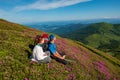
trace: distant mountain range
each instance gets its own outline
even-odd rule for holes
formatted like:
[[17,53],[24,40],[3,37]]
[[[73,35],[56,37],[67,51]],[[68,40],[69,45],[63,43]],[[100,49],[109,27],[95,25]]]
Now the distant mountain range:
[[[60,30],[59,34],[60,33],[61,33],[63,32],[61,31],[64,30],[66,27],[68,31],[68,28],[71,28],[72,31],[74,31],[83,27],[84,27],[85,24],[75,23],[70,23],[66,24],[62,23],[60,24],[56,24],[52,23],[54,24],[51,24],[47,23],[49,24],[45,23],[47,24],[40,23],[36,23],[34,24],[27,24],[27,26],[31,26],[29,27],[37,29],[40,30],[42,30],[47,32],[51,32],[55,33],[58,32],[59,28],[60,29],[62,29],[62,30]],[[70,31],[69,29],[68,33]],[[75,26],[76,26],[76,27],[75,28]]]
[[64,37],[69,38],[80,41],[86,44],[101,50],[105,52],[109,52],[110,53],[114,56],[120,59],[120,24],[113,24],[107,23],[101,22],[103,23],[97,23],[91,24],[84,28],[71,32],[67,34],[65,33],[60,36]]
[[[106,18],[102,19],[97,19],[83,20],[78,20],[64,21],[60,21],[46,22],[42,22],[30,23],[22,24],[28,26],[29,26],[36,29],[42,30],[48,32],[53,32],[54,33],[59,32],[57,31],[58,29],[60,34],[61,32],[62,34],[63,30],[62,32],[63,28],[67,28],[68,29],[65,29],[69,31],[65,31],[68,32],[72,30],[73,31],[77,29],[80,29],[86,26],[87,25],[91,24],[92,23],[105,22],[109,23],[116,24],[120,23],[120,19],[118,18],[114,19],[116,18],[110,19],[106,19],[108,18],[104,19]],[[70,30],[68,30],[69,28]]]

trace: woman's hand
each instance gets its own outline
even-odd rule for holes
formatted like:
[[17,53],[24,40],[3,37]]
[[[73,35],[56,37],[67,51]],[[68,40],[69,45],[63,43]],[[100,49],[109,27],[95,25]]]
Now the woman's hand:
[[42,56],[48,56],[46,53]]

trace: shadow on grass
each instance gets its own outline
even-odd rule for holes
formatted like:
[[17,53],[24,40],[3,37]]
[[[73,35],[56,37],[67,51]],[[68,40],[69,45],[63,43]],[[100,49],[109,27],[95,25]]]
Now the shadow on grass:
[[32,51],[34,47],[34,45],[30,44],[29,43],[29,47],[31,50]]
[[[56,61],[65,65],[68,64],[68,60],[67,62],[66,60],[57,58],[52,55],[51,54],[51,58],[56,60]],[[63,52],[59,54],[62,56],[67,55],[64,53],[66,52]]]
[[31,58],[33,47],[34,49],[34,45],[30,44],[29,43],[29,47],[31,51],[27,50],[24,51],[27,53],[29,60]]
[[50,57],[55,60],[56,60],[56,61],[65,65],[67,64],[67,61],[60,59],[56,58],[52,56]]
[[32,54],[29,50],[25,50],[25,51],[27,54],[29,59],[30,59]]

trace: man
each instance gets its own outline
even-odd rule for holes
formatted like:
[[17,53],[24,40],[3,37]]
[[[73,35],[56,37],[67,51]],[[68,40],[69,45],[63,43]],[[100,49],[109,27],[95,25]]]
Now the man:
[[44,39],[41,35],[38,40],[38,44],[36,45],[35,46],[33,50],[32,59],[32,61],[35,61],[39,63],[43,62],[48,63],[49,63],[51,59],[50,58],[50,52],[49,51],[45,52],[43,52],[42,46],[44,42]]
[[65,55],[61,56],[57,51],[55,42],[56,38],[54,35],[50,35],[49,38],[50,41],[48,45],[48,49],[52,55],[53,57],[63,60],[65,59]]

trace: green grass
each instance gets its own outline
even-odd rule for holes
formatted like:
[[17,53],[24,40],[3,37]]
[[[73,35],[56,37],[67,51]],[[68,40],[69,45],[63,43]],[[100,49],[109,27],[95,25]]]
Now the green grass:
[[[19,25],[20,24],[15,24],[2,20],[0,20],[0,80],[22,80],[26,79],[33,80],[111,80],[115,79],[118,80],[120,77],[119,78],[120,68],[120,64],[118,60],[109,55],[89,47],[83,44],[72,40],[66,39],[60,38],[62,37],[57,36],[57,47],[59,52],[60,52],[64,51],[67,55],[67,57],[65,58],[75,61],[73,63],[65,65],[56,61],[53,58],[49,65],[42,63],[44,64],[31,63],[31,60],[27,57],[29,56],[27,55],[32,53],[31,47],[30,49],[29,45],[33,45],[34,40],[33,36],[34,37],[38,34],[42,34],[43,32],[23,26]],[[103,70],[99,67],[102,66],[104,70]]]

